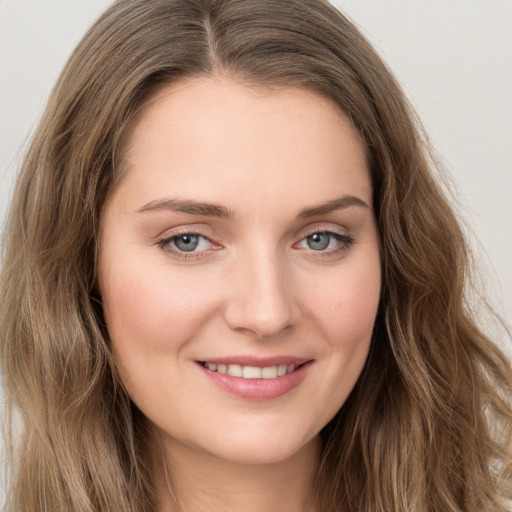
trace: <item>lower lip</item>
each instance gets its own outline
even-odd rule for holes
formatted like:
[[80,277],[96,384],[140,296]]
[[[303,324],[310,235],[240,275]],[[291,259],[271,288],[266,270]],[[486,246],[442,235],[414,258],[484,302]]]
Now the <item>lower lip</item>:
[[283,376],[271,379],[247,379],[240,377],[235,377],[210,370],[198,363],[198,367],[200,368],[207,378],[222,390],[243,399],[256,401],[271,400],[284,395],[298,386],[304,379],[313,361],[304,364],[292,372]]

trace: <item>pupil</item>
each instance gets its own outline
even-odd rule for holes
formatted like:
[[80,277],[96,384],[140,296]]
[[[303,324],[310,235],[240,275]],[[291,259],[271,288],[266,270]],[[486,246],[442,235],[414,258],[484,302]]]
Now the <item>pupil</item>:
[[182,251],[190,252],[197,248],[199,241],[199,237],[194,235],[183,235],[175,240],[176,247]]
[[323,250],[327,248],[330,242],[330,234],[324,232],[322,233],[315,233],[307,237],[307,243],[309,248],[315,250]]

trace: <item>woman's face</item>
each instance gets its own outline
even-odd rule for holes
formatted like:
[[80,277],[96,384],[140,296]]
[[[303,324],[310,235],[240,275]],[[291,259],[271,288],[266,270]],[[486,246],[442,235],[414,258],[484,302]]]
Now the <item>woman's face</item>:
[[296,88],[268,91],[246,87],[233,81],[199,77],[168,86],[149,102],[132,125],[126,153],[127,172],[105,203],[100,245],[100,283],[104,312],[119,373],[129,395],[162,436],[167,447],[198,450],[227,460],[246,462],[275,462],[292,456],[313,439],[342,406],[359,377],[367,355],[378,304],[381,279],[378,240],[372,204],[372,188],[363,148],[346,118],[331,102],[309,91]]

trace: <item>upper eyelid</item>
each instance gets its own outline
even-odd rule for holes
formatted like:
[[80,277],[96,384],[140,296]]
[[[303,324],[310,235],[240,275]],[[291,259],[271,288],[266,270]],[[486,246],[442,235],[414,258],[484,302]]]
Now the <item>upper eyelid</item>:
[[[204,237],[212,241],[215,237],[210,228],[198,228],[194,226],[184,226],[182,227],[171,228],[163,231],[155,237],[156,240],[169,239],[182,235],[187,234],[195,235]],[[335,227],[331,224],[328,225],[324,224],[319,224],[313,226],[299,229],[295,237],[298,238],[302,238],[318,232],[330,232],[348,235],[350,230],[343,226],[337,226]]]
[[[216,236],[212,229],[202,223],[201,227],[194,225],[180,226],[168,229],[165,230],[155,237],[155,242],[161,244],[162,242],[169,241],[176,237],[187,234],[203,237],[212,243],[219,245],[224,245],[216,240]],[[306,237],[319,232],[324,232],[338,234],[344,236],[351,236],[350,230],[343,226],[339,225],[334,225],[328,222],[324,223],[318,222],[311,226],[307,226],[300,229],[294,237],[294,244]]]
[[182,230],[184,231],[179,231],[171,233],[170,234],[166,236],[164,234],[164,238],[166,238],[170,239],[185,235],[189,235],[201,237],[211,240],[211,237],[197,230]]
[[335,227],[331,224],[329,225],[323,224],[319,224],[308,228],[306,228],[300,231],[297,238],[301,239],[311,235],[312,234],[320,232],[333,233],[342,235],[346,236],[350,236],[350,230],[344,227],[340,226]]
[[180,226],[166,229],[162,231],[154,237],[154,241],[158,242],[164,239],[171,239],[178,236],[182,235],[187,234],[195,235],[204,237],[210,240],[214,238],[211,228],[199,227],[193,225],[189,226]]

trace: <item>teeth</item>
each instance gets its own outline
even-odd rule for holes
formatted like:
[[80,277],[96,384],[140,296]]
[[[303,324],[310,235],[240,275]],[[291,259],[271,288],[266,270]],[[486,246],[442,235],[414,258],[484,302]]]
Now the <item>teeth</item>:
[[257,367],[245,366],[244,365],[242,372],[242,376],[247,379],[251,379],[262,378],[262,368]]
[[287,365],[283,364],[285,365],[279,365],[277,370],[278,376],[282,376],[286,374],[287,372]]
[[266,367],[243,366],[235,364],[228,365],[213,363],[204,363],[205,368],[222,374],[226,374],[235,377],[242,377],[246,379],[273,379],[293,372],[298,367],[294,364],[288,365],[284,364],[276,366]]
[[243,375],[243,370],[242,366],[234,364],[232,365],[228,365],[227,368],[227,374],[234,377],[242,377]]
[[261,369],[261,377],[265,379],[272,379],[277,377],[278,375],[278,369],[277,365],[272,367],[265,367]]

